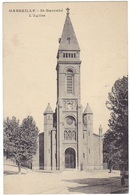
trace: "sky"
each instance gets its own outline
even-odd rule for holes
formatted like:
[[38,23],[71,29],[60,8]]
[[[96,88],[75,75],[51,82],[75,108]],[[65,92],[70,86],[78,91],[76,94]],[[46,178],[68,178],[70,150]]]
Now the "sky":
[[[58,3],[5,3],[4,6],[3,26],[4,34],[3,32],[4,55],[3,59],[4,63],[3,73],[4,77],[4,118],[15,116],[21,121],[30,114],[33,117],[41,133],[43,130],[43,123],[44,125],[43,113],[49,101],[54,112],[56,105],[56,65],[57,61],[56,57],[59,45],[58,40],[61,36],[66,15],[66,8],[70,7],[70,16],[77,39],[81,50],[80,57],[82,62],[81,65],[81,103],[84,109],[89,102],[94,116],[94,133],[98,133],[99,126],[102,125],[104,134],[108,128],[108,121],[110,117],[110,113],[105,104],[108,98],[108,94],[116,80],[128,74],[127,33],[127,2],[72,2],[74,3],[66,2],[67,3],[60,2]],[[10,9],[33,9],[37,10],[35,14],[40,14],[46,16],[33,17],[32,13],[26,12],[11,12]],[[60,9],[60,12],[46,12],[46,9],[55,10]],[[42,8],[45,12],[40,12]],[[32,17],[28,17],[30,13]]]

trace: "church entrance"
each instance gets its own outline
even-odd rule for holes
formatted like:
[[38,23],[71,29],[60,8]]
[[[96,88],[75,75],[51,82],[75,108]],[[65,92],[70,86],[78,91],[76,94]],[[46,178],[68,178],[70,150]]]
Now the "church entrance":
[[75,168],[76,166],[76,159],[75,150],[72,148],[67,148],[65,151],[65,168]]

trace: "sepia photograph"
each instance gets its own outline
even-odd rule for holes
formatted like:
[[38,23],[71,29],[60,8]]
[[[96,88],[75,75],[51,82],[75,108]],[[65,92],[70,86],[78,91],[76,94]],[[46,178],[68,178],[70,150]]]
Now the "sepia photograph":
[[4,194],[124,194],[129,193],[128,146],[128,1],[110,1],[56,2],[13,2],[3,3],[3,154]]

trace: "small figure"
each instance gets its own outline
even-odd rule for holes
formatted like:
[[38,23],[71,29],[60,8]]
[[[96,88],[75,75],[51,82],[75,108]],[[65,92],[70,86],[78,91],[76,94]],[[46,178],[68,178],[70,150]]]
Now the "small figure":
[[108,164],[109,172],[110,173],[111,173],[114,165],[114,163],[112,159],[110,159]]

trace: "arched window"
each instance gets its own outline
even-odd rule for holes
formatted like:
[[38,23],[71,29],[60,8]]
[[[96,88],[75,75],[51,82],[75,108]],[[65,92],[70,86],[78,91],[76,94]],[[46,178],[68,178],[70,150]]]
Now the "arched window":
[[64,140],[67,140],[68,138],[68,134],[66,130],[64,132]]
[[68,134],[68,139],[71,140],[72,138],[72,133],[69,129]]
[[68,69],[67,72],[67,93],[72,94],[73,92],[73,71],[70,69]]
[[74,130],[72,133],[72,139],[75,140],[76,140],[76,132]]
[[70,44],[70,40],[71,40],[69,36],[67,39],[69,44]]
[[69,131],[65,130],[64,133],[64,140],[76,140],[76,131],[67,130]]

